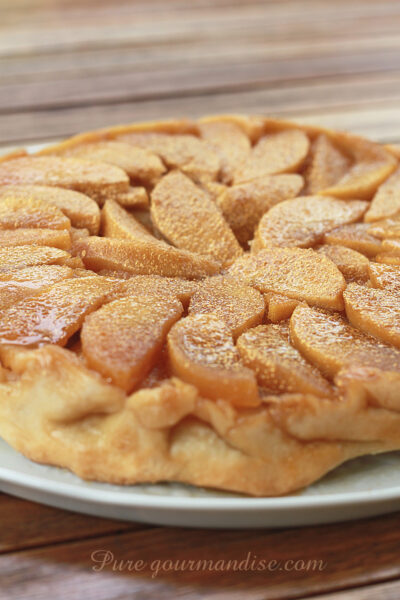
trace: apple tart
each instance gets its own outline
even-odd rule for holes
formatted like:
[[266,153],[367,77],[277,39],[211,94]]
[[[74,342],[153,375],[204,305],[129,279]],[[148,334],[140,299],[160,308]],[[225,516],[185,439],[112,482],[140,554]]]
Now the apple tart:
[[33,461],[68,468],[83,479],[120,484],[175,481],[258,496],[283,495],[307,486],[344,461],[357,456],[400,449],[400,169],[395,149],[353,135],[261,117],[219,116],[193,121],[170,121],[128,125],[82,134],[33,154],[21,150],[0,159],[0,434],[8,443]]

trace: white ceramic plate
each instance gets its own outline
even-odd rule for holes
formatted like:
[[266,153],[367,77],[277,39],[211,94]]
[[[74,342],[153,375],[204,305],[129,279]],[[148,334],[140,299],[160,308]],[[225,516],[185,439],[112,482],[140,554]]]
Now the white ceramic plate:
[[35,464],[22,456],[0,439],[0,490],[21,497],[57,507],[99,516],[165,525],[199,527],[234,528],[257,527],[282,527],[308,525],[347,520],[392,512],[400,509],[400,452],[354,460],[336,469],[312,486],[299,493],[284,498],[251,498],[175,484],[120,486],[83,481],[63,469]]

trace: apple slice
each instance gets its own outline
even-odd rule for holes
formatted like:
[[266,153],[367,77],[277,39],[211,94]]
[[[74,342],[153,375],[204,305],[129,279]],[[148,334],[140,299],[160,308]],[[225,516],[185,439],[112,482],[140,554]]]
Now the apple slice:
[[261,323],[262,321],[265,309],[265,302],[262,295],[255,289],[239,283],[233,279],[231,280],[227,277],[214,277],[200,283],[197,290],[192,297],[189,306],[189,314],[207,314],[212,313],[227,324],[234,338],[236,338],[247,329]]
[[355,281],[360,282],[366,282],[369,278],[369,268],[370,262],[366,256],[348,247],[339,245],[331,245],[327,244],[318,248],[317,252],[324,255],[333,262],[334,262],[345,278],[347,282]]
[[336,146],[343,150],[352,159],[352,164],[350,168],[339,181],[330,187],[320,191],[321,194],[342,198],[347,198],[370,199],[375,193],[377,189],[391,174],[395,169],[397,165],[397,161],[393,155],[381,145],[351,134],[343,133],[335,133],[334,139]]
[[368,229],[368,233],[380,239],[400,238],[400,213],[389,218],[374,222]]
[[260,220],[252,247],[256,251],[270,246],[287,247],[308,247],[313,246],[320,242],[324,234],[338,226],[354,222],[361,218],[367,207],[367,203],[362,201],[345,201],[327,197],[315,196],[307,196],[287,200],[272,207]]
[[253,237],[256,227],[260,219],[272,206],[290,198],[297,196],[303,186],[303,178],[296,174],[285,174],[281,175],[268,175],[254,180],[250,182],[228,187],[217,197],[216,202],[240,243],[245,246]]
[[172,247],[157,240],[153,241],[141,240],[123,240],[92,236],[75,242],[75,248],[78,256],[81,257],[86,267],[97,272],[101,270],[124,271],[136,275],[157,275],[197,279],[217,273],[219,269],[219,265],[209,257],[199,255]]
[[79,228],[87,228],[91,234],[97,234],[100,226],[100,211],[97,203],[87,196],[78,192],[55,187],[34,185],[10,185],[8,186],[0,187],[0,199],[1,205],[4,201],[15,200],[17,199],[22,201],[46,203],[59,209],[70,221],[72,226]]
[[361,253],[369,257],[373,257],[382,250],[382,243],[379,239],[369,233],[369,225],[365,223],[353,223],[355,224],[344,225],[333,230],[325,234],[324,238],[324,242],[328,244],[336,244],[348,247]]
[[149,207],[149,197],[147,191],[144,187],[131,187],[126,191],[119,194],[116,199],[120,205],[129,208],[141,209],[145,209]]
[[248,160],[241,164],[236,171],[234,181],[235,184],[246,182],[267,175],[294,172],[298,170],[302,165],[308,153],[310,143],[306,134],[302,131],[298,129],[285,129],[285,130],[268,134],[262,137],[253,148],[249,156]]
[[221,120],[212,120],[199,123],[199,127],[202,137],[215,151],[221,158],[222,163],[221,174],[222,181],[227,184],[231,184],[234,176],[234,171],[242,165],[248,158],[251,148],[251,144],[248,137],[239,126],[234,123]]
[[60,150],[56,152],[57,148],[54,149],[57,154],[70,156],[108,163],[122,169],[126,172],[133,182],[153,186],[161,177],[165,173],[166,169],[158,156],[149,150],[131,145],[120,141],[106,140],[101,140],[90,143],[80,144],[73,147],[65,147],[64,149],[60,145]]
[[365,222],[372,222],[394,216],[400,211],[400,168],[398,168],[379,188],[373,198],[368,211],[365,216]]
[[345,306],[346,314],[351,324],[364,332],[377,338],[388,344],[392,344],[397,347],[400,347],[400,298],[396,293],[392,293],[387,289],[383,290],[370,288],[353,283],[348,285],[343,295]]
[[131,240],[136,240],[137,239],[154,242],[156,241],[149,231],[137,220],[114,200],[108,200],[104,205],[102,212],[102,234],[107,237]]
[[174,298],[158,297],[154,295],[132,294],[127,297],[118,299],[106,305],[87,317],[82,328],[81,336],[83,353],[87,360],[89,366],[93,368],[127,392],[131,392],[147,374],[155,363],[160,352],[166,336],[170,328],[179,318],[183,311],[181,303]]
[[268,292],[264,294],[268,304],[268,310],[267,317],[270,322],[275,323],[286,320],[290,318],[294,310],[299,303],[299,300],[293,299],[288,297],[281,294],[271,293]]
[[141,132],[139,133],[130,133],[122,135],[118,139],[138,147],[150,150],[160,157],[166,166],[170,169],[178,168],[189,176],[199,181],[206,180],[216,180],[221,168],[221,159],[211,146],[204,141],[192,135],[188,134],[179,135],[179,134],[172,135],[160,132]]
[[310,393],[322,397],[326,397],[332,394],[332,388],[317,369],[306,361],[295,347],[291,345],[289,339],[289,331],[287,323],[278,325],[260,325],[242,334],[238,340],[237,345],[243,364],[254,371],[259,385],[275,392],[295,392]]
[[31,345],[49,343],[57,344],[63,346],[74,333],[79,330],[86,315],[95,310],[102,304],[116,287],[118,283],[95,275],[90,277],[67,279],[49,286],[33,297],[24,299],[16,305],[3,311],[0,315],[0,344]]
[[6,247],[0,247],[0,273],[6,273],[20,269],[45,264],[53,264],[60,265],[67,264],[71,258],[70,254],[65,251],[56,248],[25,245],[24,246]]
[[224,266],[228,265],[241,254],[242,250],[232,231],[215,204],[205,192],[190,179],[178,171],[173,171],[164,177],[152,192],[151,214],[154,222],[163,235],[178,248],[206,255],[210,255]]
[[332,139],[324,134],[319,134],[311,145],[310,155],[307,161],[307,165],[304,174],[306,182],[306,194],[313,195],[336,184],[347,172],[351,165],[351,161],[349,157],[336,147]]
[[284,295],[296,300],[305,301],[313,305],[336,310],[344,310],[342,294],[346,286],[345,279],[333,262],[324,256],[310,249],[290,248],[278,248],[274,247],[249,255],[245,255],[237,260],[228,271],[229,275],[243,282],[254,286],[262,292],[272,292]]
[[73,276],[73,270],[67,266],[51,265],[40,265],[40,266],[24,268],[10,273],[0,274],[0,311],[16,304],[28,296],[32,296],[38,293],[43,289],[59,281],[69,278]]
[[47,185],[75,190],[86,194],[101,204],[108,198],[115,198],[120,194],[127,191],[129,187],[129,179],[125,172],[117,167],[104,163],[74,158],[53,156],[28,156],[0,163],[0,185],[18,184]]
[[390,291],[396,293],[400,293],[400,267],[372,262],[369,264],[369,274],[372,287]]
[[377,263],[380,263],[395,266],[400,266],[400,254],[399,254],[395,252],[382,252],[378,254],[377,254],[374,259]]
[[199,391],[202,396],[215,400],[224,399],[238,406],[257,406],[260,402],[256,380],[253,372],[241,364],[239,352],[234,345],[230,330],[224,322],[212,314],[199,314],[189,316],[175,324],[168,335],[168,343],[169,355],[172,371],[183,380],[194,385]]
[[22,228],[39,228],[61,230],[70,228],[70,221],[58,208],[38,199],[29,198],[29,199],[14,197],[2,197],[0,194],[0,229],[11,230]]
[[150,294],[159,297],[172,297],[179,300],[186,309],[191,298],[202,282],[190,281],[176,277],[162,277],[158,275],[134,275],[128,280],[122,283],[118,291],[118,295],[124,296],[132,294],[136,295],[139,294],[146,295]]
[[382,251],[391,253],[395,255],[400,256],[400,239],[386,239],[388,240],[383,240],[382,245]]
[[315,365],[326,377],[333,378],[341,369],[353,366],[369,366],[388,371],[400,371],[400,353],[398,349],[378,341],[353,327],[339,314],[326,312],[303,305],[299,305],[293,312],[290,322],[290,334],[292,342],[306,360]]
[[44,246],[57,248],[65,250],[69,249],[71,246],[71,237],[68,230],[50,229],[16,229],[0,230],[0,247],[24,246],[27,245]]

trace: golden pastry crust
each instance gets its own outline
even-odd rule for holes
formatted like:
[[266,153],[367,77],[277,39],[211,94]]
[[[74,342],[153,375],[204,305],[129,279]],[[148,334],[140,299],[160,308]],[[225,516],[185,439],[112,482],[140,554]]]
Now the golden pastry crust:
[[[0,294],[0,436],[33,461],[69,468],[82,478],[120,484],[175,481],[259,496],[287,494],[311,483],[336,466],[353,457],[400,448],[400,352],[396,326],[400,321],[400,266],[390,266],[390,277],[379,276],[383,268],[373,258],[381,248],[399,256],[396,243],[388,244],[370,236],[370,201],[375,207],[389,188],[385,183],[399,165],[393,150],[353,135],[256,116],[227,115],[187,121],[135,124],[85,133],[31,155],[21,151],[0,159],[0,202],[5,216],[0,223]],[[378,305],[388,306],[394,322],[383,317]],[[324,207],[336,207],[337,215],[324,215]],[[23,213],[25,205],[30,207],[29,220]]]

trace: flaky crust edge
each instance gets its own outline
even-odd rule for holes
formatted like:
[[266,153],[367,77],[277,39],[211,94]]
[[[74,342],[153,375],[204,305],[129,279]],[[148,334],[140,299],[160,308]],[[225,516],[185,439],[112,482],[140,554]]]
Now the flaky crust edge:
[[[39,349],[18,352],[1,350],[2,362],[9,367],[2,370],[3,381],[0,385],[0,435],[13,447],[33,461],[68,468],[82,478],[117,484],[127,484],[172,481],[244,493],[256,496],[272,496],[286,494],[310,484],[339,464],[351,458],[400,448],[400,413],[369,402],[367,390],[345,400],[322,400],[314,397],[291,394],[275,399],[271,397],[257,409],[237,410],[225,401],[214,402],[200,397],[194,387],[175,378],[165,380],[158,387],[140,390],[127,397],[119,390],[88,369],[72,353],[56,346],[45,346]],[[382,373],[369,373],[370,379],[382,382]]]

